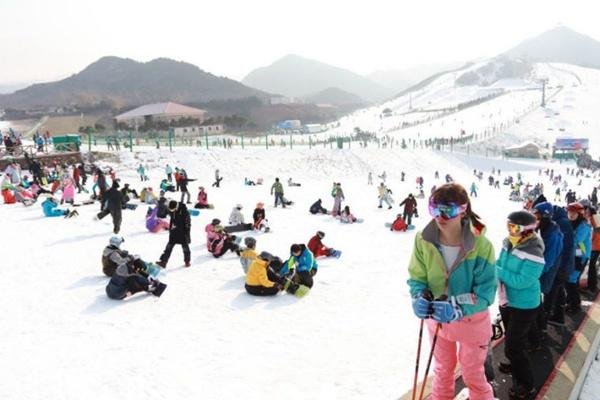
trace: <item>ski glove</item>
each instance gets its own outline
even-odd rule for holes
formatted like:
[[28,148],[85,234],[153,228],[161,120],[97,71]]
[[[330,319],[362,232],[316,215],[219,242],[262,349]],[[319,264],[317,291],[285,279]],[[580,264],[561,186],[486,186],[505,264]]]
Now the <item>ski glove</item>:
[[451,296],[450,300],[437,300],[432,302],[433,312],[433,318],[437,321],[443,323],[448,323],[461,320],[463,316],[462,311],[460,307],[457,303],[455,298]]
[[433,296],[429,290],[425,290],[419,293],[418,297],[413,298],[412,303],[413,310],[416,316],[421,319],[429,318],[433,314],[432,303]]

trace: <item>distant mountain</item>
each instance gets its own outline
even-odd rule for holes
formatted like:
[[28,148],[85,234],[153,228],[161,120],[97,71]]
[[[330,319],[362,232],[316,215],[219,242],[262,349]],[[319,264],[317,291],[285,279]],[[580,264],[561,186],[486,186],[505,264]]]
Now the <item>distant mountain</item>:
[[431,76],[441,72],[461,67],[465,63],[450,63],[444,64],[425,65],[407,69],[399,70],[378,70],[366,76],[368,78],[372,81],[380,85],[394,90],[395,93],[400,92],[418,83]]
[[566,27],[560,26],[531,39],[525,41],[503,54],[513,57],[522,57],[534,62],[556,62],[572,64],[584,67],[600,68],[600,42],[588,36],[576,32]]
[[243,84],[267,92],[280,94],[291,97],[305,97],[332,87],[357,95],[369,101],[381,101],[392,95],[394,91],[383,87],[362,76],[348,70],[305,58],[295,55],[287,55],[269,66],[256,69],[251,72],[242,80]]
[[306,97],[306,100],[311,103],[318,104],[330,104],[336,106],[351,105],[355,105],[366,104],[365,100],[360,97],[356,95],[337,88],[330,87],[312,95]]
[[80,72],[68,78],[51,83],[35,84],[12,94],[0,96],[0,107],[27,108],[39,106],[94,105],[104,102],[114,107],[119,107],[169,101],[184,103],[243,98],[252,96],[267,97],[267,94],[245,86],[238,82],[227,78],[215,76],[200,69],[192,64],[161,58],[144,63],[117,57],[103,57]]
[[527,59],[519,58],[514,59],[503,56],[498,56],[476,69],[465,72],[456,79],[456,84],[462,86],[473,85],[485,87],[490,86],[502,79],[517,79],[526,80],[531,77],[533,66]]

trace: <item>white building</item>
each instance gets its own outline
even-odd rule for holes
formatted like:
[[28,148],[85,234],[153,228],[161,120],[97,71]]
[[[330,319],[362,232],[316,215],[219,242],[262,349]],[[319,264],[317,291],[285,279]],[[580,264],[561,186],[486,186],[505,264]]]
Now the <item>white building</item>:
[[146,120],[155,121],[163,121],[167,122],[176,121],[182,118],[192,118],[198,120],[200,124],[204,119],[205,110],[195,108],[171,102],[163,103],[147,104],[126,112],[115,117],[118,122],[124,122],[131,126],[136,125],[142,125]]
[[220,134],[224,133],[224,125],[220,124],[216,124],[214,125],[199,126],[177,127],[173,128],[174,133],[173,133],[175,137],[195,137],[202,136],[207,134],[209,135]]

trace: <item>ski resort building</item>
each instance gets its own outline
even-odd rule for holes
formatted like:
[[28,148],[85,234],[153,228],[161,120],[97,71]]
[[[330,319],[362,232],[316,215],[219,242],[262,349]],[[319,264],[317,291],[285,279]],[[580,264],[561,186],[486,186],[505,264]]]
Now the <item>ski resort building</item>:
[[513,146],[508,147],[504,149],[504,153],[505,157],[526,158],[540,158],[540,146],[535,143],[530,141],[527,141],[520,144]]
[[205,110],[195,108],[171,102],[165,103],[157,103],[144,105],[119,115],[115,117],[116,121],[125,123],[132,126],[137,125],[142,125],[146,121],[162,121],[167,122],[176,121],[185,118],[191,118],[199,121],[199,125],[204,120]]

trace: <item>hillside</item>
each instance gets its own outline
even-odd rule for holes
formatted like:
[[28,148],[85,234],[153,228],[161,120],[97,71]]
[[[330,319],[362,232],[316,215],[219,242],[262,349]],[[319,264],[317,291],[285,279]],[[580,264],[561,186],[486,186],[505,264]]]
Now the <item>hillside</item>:
[[334,87],[330,87],[307,97],[306,98],[307,101],[317,104],[322,104],[320,103],[335,105],[333,106],[353,105],[366,104],[365,100],[360,97],[356,95]]
[[348,70],[305,58],[295,55],[287,55],[268,66],[256,69],[251,72],[242,80],[243,84],[264,91],[294,97],[306,97],[331,87],[335,87],[344,91],[355,94],[364,99],[375,102],[383,100],[393,94],[392,90],[383,87],[362,76]]
[[535,62],[547,62],[564,63],[576,65],[584,67],[600,68],[600,42],[588,36],[581,34],[563,26],[559,26],[540,35],[523,42],[506,52],[505,55],[513,57],[523,57]]
[[253,96],[266,97],[265,93],[245,86],[234,80],[215,76],[200,69],[192,64],[161,58],[144,63],[117,57],[103,57],[71,77],[55,82],[36,84],[8,95],[0,96],[0,107],[29,108],[40,106],[93,105],[104,103],[115,108],[154,102],[171,101],[182,103],[241,98]]
[[378,70],[366,76],[367,78],[380,85],[391,89],[398,93],[428,78],[441,72],[451,70],[462,66],[465,63],[451,63],[447,64],[440,64],[424,65],[412,68],[397,70]]

